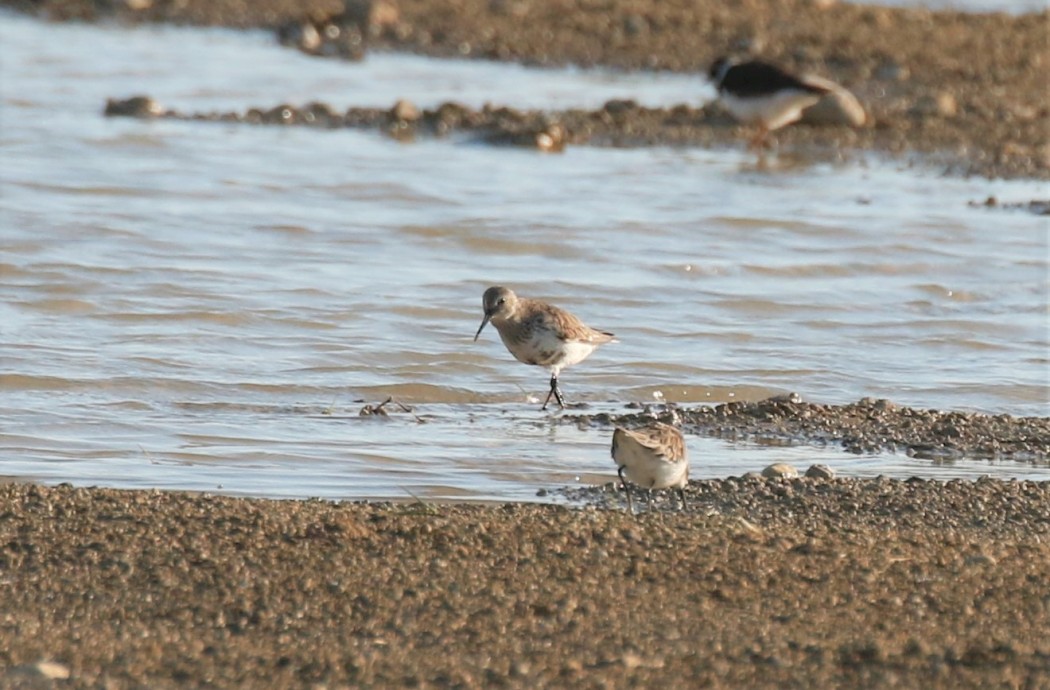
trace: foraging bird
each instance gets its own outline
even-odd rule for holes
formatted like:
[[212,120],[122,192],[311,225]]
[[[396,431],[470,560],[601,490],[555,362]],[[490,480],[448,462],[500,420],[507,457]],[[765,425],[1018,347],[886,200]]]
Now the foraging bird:
[[721,103],[735,119],[746,124],[758,124],[759,130],[749,144],[749,148],[757,148],[763,145],[768,133],[801,119],[802,111],[818,102],[823,95],[831,91],[830,87],[804,81],[774,65],[758,60],[739,62],[725,57],[716,60],[709,69],[709,76],[719,95]]
[[541,410],[545,410],[553,395],[561,409],[565,407],[564,399],[558,386],[558,375],[562,369],[581,362],[603,343],[614,342],[613,334],[590,328],[569,312],[542,301],[518,297],[507,287],[494,286],[487,289],[483,296],[484,317],[474,338],[475,342],[484,328],[490,321],[496,328],[505,346],[517,360],[526,364],[546,367],[551,371],[550,390]]
[[611,454],[618,466],[618,474],[623,485],[630,513],[634,511],[627,479],[646,489],[649,509],[652,510],[652,489],[676,488],[684,511],[686,505],[684,488],[688,483],[688,461],[684,437],[676,427],[660,422],[655,422],[648,426],[634,431],[618,427],[614,430]]

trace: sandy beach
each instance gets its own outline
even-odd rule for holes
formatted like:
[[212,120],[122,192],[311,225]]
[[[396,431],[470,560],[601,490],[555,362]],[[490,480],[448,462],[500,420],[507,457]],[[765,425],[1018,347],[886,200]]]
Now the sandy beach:
[[[251,500],[187,494],[7,484],[0,487],[0,686],[12,688],[348,688],[352,687],[807,688],[821,687],[1038,688],[1050,687],[1050,614],[1046,584],[1050,579],[1050,487],[1047,483],[727,479],[692,483],[687,512],[629,515],[623,511],[524,505],[371,504]],[[44,672],[69,678],[45,681]]]

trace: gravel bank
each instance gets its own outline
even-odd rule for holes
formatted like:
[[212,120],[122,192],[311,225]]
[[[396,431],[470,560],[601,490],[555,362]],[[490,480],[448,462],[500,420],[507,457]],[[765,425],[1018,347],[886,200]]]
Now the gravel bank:
[[865,398],[853,404],[835,405],[804,402],[795,395],[787,395],[760,401],[728,403],[719,405],[689,408],[673,406],[634,406],[641,409],[623,414],[567,414],[559,417],[560,422],[585,427],[636,426],[655,419],[680,425],[687,433],[724,438],[774,439],[819,444],[840,444],[847,452],[860,453],[883,451],[904,452],[913,457],[940,459],[963,457],[1000,458],[1045,463],[1050,457],[1050,417],[1021,417],[906,407],[881,399]]
[[[519,505],[334,504],[315,501],[264,501],[182,494],[8,484],[0,486],[0,686],[73,688],[612,687],[812,688],[817,687],[1036,688],[1050,686],[1050,484],[1029,482],[923,482],[836,480],[723,480],[692,484],[688,512],[627,515],[622,511]],[[42,673],[69,675],[65,681],[44,681]]]

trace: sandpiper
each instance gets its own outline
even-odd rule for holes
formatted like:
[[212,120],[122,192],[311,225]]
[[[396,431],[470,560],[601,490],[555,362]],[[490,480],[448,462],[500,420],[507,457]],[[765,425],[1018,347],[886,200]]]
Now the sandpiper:
[[757,148],[763,145],[768,133],[800,119],[802,111],[818,102],[832,88],[816,83],[808,83],[774,65],[758,60],[739,62],[722,56],[710,66],[709,77],[717,90],[722,104],[735,119],[746,124],[757,124],[759,128],[748,148]]
[[619,427],[614,430],[611,454],[618,466],[618,474],[623,485],[630,513],[634,512],[628,480],[646,489],[649,509],[652,510],[652,489],[677,488],[683,511],[686,505],[684,489],[688,482],[688,461],[684,438],[681,432],[673,426],[658,421],[650,425],[636,430],[629,430]]
[[541,410],[545,410],[553,395],[561,409],[565,407],[564,399],[558,387],[558,375],[563,368],[579,363],[589,356],[600,345],[614,341],[613,334],[590,328],[569,312],[542,301],[517,297],[513,291],[505,287],[495,286],[487,289],[483,296],[484,317],[474,339],[476,341],[486,324],[490,322],[495,326],[505,346],[517,360],[526,364],[546,367],[551,371],[550,390]]

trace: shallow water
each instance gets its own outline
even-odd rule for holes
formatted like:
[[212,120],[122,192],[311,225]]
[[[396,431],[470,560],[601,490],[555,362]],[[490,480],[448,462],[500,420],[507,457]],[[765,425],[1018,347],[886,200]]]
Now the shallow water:
[[[799,162],[760,172],[741,151],[569,149],[563,156],[487,147],[460,140],[399,143],[365,132],[102,118],[104,98],[146,93],[183,112],[322,100],[337,106],[385,106],[404,96],[425,107],[447,100],[535,107],[593,106],[618,96],[661,105],[711,96],[699,77],[532,70],[514,66],[376,54],[361,64],[312,59],[274,45],[269,34],[153,27],[131,29],[45,24],[6,14],[0,19],[3,126],[0,130],[0,475],[54,482],[211,490],[278,497],[534,499],[537,490],[612,479],[607,433],[557,425],[537,410],[548,375],[513,361],[490,330],[475,344],[483,288],[497,282],[556,302],[620,338],[562,376],[568,398],[613,411],[632,400],[713,403],[795,391],[811,401],[850,402],[867,395],[918,406],[1036,415],[1048,414],[1048,230],[1045,218],[968,205],[994,194],[1002,203],[1047,197],[1045,184],[946,178],[873,160]],[[695,477],[736,475],[775,461],[824,462],[849,475],[1050,477],[1050,470],[1014,462],[961,461],[947,466],[895,455],[852,456],[832,448],[785,448],[690,438]],[[392,396],[414,408],[385,419],[359,419],[359,408]]]

